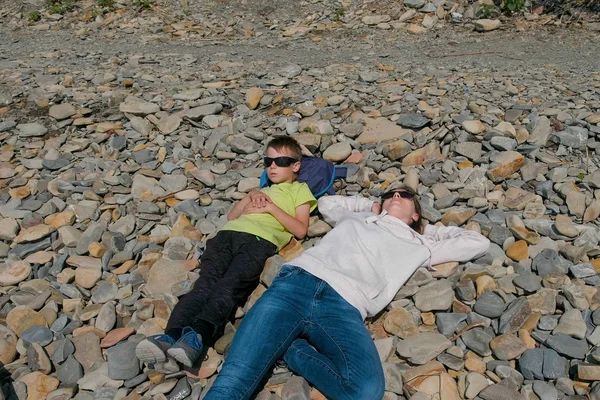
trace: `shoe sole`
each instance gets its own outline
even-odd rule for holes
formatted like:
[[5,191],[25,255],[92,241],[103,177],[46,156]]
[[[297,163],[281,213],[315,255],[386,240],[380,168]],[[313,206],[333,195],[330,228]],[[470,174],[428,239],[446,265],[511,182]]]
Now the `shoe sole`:
[[153,364],[165,362],[167,358],[164,352],[161,347],[155,344],[148,340],[144,340],[138,344],[136,348],[135,353],[139,360],[145,363],[151,363]]
[[168,350],[166,352],[176,360],[184,365],[189,368],[191,368],[193,364],[188,356],[186,352],[183,348],[179,348],[175,347]]

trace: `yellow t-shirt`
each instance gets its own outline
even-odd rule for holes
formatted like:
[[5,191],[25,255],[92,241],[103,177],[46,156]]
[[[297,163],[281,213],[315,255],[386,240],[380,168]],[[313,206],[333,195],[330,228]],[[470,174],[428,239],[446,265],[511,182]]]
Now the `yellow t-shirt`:
[[[276,245],[278,250],[285,246],[293,236],[278,220],[268,213],[253,213],[242,215],[236,219],[226,223],[222,230],[229,230],[243,232],[255,235]],[[310,204],[310,211],[313,211],[317,205],[317,201],[311,192],[307,184],[295,181],[291,183],[286,183],[274,184],[260,190],[269,196],[275,204],[288,214],[295,217],[295,212],[297,207],[306,203]]]

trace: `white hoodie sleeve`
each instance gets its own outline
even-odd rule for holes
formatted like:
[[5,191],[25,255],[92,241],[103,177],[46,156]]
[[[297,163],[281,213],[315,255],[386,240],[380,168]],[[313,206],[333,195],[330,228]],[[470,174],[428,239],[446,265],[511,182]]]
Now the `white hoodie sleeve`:
[[360,196],[345,196],[336,195],[332,196],[323,196],[318,201],[318,207],[319,211],[322,215],[327,223],[333,226],[346,214],[356,212],[370,212],[374,201]]
[[451,227],[426,225],[423,236],[428,240],[430,249],[432,253],[430,264],[434,265],[452,261],[465,262],[474,258],[478,258],[486,253],[490,245],[490,241],[482,235],[476,232],[456,227]]

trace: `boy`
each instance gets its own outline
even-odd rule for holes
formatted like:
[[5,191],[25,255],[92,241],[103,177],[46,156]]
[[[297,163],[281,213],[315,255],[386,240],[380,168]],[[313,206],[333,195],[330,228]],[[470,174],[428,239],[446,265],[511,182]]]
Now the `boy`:
[[267,146],[267,156],[263,159],[271,185],[259,191],[252,191],[232,208],[227,217],[229,221],[216,236],[208,241],[200,263],[200,275],[191,291],[180,300],[171,314],[164,334],[151,336],[141,341],[136,348],[136,356],[145,363],[160,363],[166,360],[166,353],[186,366],[191,367],[202,351],[203,344],[212,344],[223,327],[238,305],[243,302],[257,285],[266,260],[277,253],[294,236],[300,239],[306,237],[310,213],[316,206],[316,200],[307,185],[296,181],[300,167],[301,147],[292,137],[280,136],[271,140]]

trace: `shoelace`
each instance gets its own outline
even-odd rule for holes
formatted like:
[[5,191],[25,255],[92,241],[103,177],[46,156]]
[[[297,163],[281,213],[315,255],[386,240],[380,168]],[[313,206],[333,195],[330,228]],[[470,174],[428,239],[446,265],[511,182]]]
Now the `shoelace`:
[[182,331],[182,335],[178,342],[184,343],[186,345],[194,349],[199,351],[202,347],[202,342],[199,338],[196,332],[190,327],[185,327]]
[[150,336],[154,339],[158,341],[161,341],[166,342],[172,345],[175,344],[175,340],[170,336],[166,334],[158,334]]

